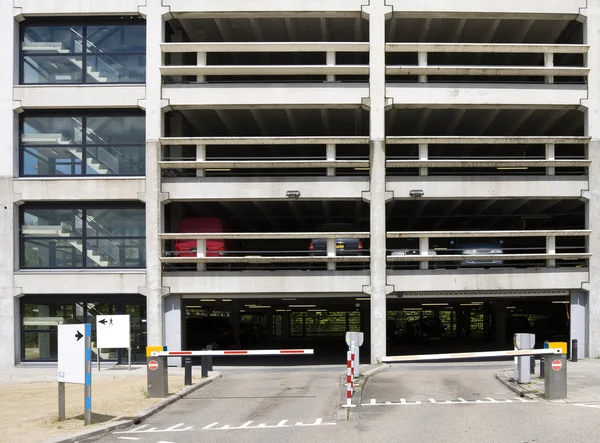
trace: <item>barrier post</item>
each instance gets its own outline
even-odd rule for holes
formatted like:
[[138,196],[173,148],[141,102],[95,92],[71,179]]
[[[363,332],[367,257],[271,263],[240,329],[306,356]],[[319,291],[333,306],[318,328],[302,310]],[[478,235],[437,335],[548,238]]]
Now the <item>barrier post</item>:
[[[203,378],[207,378],[208,376],[208,357],[203,355],[202,357],[201,355],[201,377]],[[205,350],[207,349],[203,349],[203,351]]]
[[166,398],[168,395],[168,376],[167,357],[153,356],[152,352],[166,351],[166,347],[160,346],[149,346],[146,348],[147,362],[147,392],[149,398]]
[[545,378],[545,361],[546,357],[542,356],[540,359],[540,378]]
[[[213,371],[213,357],[211,356],[207,356],[207,371]],[[206,350],[210,351],[214,349],[213,348],[212,345],[207,345]]]
[[577,362],[578,360],[578,341],[577,339],[573,339],[572,341],[571,356],[571,361],[573,362]]
[[190,357],[184,357],[184,385],[187,386],[192,385],[192,358]]
[[352,350],[348,350],[347,353],[347,367],[346,388],[347,386],[346,393],[346,404],[342,407],[353,407],[356,406],[352,404],[352,399],[354,386],[354,382],[353,375],[354,375],[353,368],[354,356]]

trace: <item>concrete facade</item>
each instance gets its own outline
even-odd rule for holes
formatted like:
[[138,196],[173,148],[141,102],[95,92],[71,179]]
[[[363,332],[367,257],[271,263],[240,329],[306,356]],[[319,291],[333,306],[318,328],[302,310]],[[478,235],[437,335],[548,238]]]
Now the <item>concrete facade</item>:
[[[11,367],[21,360],[21,318],[19,297],[30,295],[140,294],[146,297],[147,345],[167,345],[174,349],[182,346],[184,299],[193,297],[280,298],[287,295],[302,298],[344,298],[371,297],[368,324],[372,362],[386,355],[386,312],[390,296],[439,292],[452,299],[452,292],[477,293],[504,290],[513,298],[520,293],[570,293],[571,337],[579,340],[579,356],[600,357],[600,272],[599,181],[600,173],[600,73],[600,0],[530,0],[458,1],[352,0],[286,1],[268,0],[215,2],[211,0],[113,1],[86,1],[0,0],[0,20],[5,31],[0,42],[5,68],[0,73],[0,126],[3,130],[2,161],[0,165],[0,232],[14,234],[0,236],[0,336],[5,344],[0,351],[0,367]],[[272,271],[163,273],[164,246],[160,235],[166,232],[166,204],[257,202],[288,202],[287,191],[300,190],[304,201],[367,202],[370,254],[366,269],[349,273],[334,270],[309,272]],[[430,202],[481,201],[480,214],[496,202],[511,204],[519,199],[541,201],[540,209],[550,200],[585,201],[586,254],[592,254],[586,267],[557,267],[550,256],[546,267],[526,268],[432,270],[426,262],[415,271],[389,270],[387,243],[390,206],[414,202],[413,191],[422,189]],[[327,176],[302,177],[208,176],[198,168],[196,176],[162,177],[164,137],[179,137],[188,145],[196,145],[196,161],[206,160],[206,145],[176,132],[166,133],[167,113],[216,112],[240,143],[251,137],[236,132],[236,123],[222,114],[241,109],[250,111],[262,132],[272,135],[260,110],[316,110],[320,113],[364,110],[368,115],[368,134],[353,133],[368,150],[368,176],[335,176],[334,168],[328,166]],[[368,77],[360,81],[338,80],[344,68],[336,65],[336,54],[324,45],[318,52],[326,52],[326,81],[318,82],[204,82],[205,70],[193,81],[167,81],[161,70],[167,63],[165,44],[167,20],[214,20],[226,38],[221,21],[230,18],[269,18],[287,20],[298,17],[322,18],[321,31],[327,37],[327,20],[348,19],[368,27],[368,41],[360,43],[360,25],[354,43],[368,46]],[[555,122],[576,112],[584,113],[587,169],[587,174],[556,176],[551,165],[543,175],[434,175],[423,166],[416,176],[389,175],[386,139],[394,137],[390,114],[424,110],[418,126],[426,127],[431,112],[457,111],[444,137],[457,134],[466,111],[493,110],[491,119],[469,135],[487,137],[486,128],[495,136],[514,136],[518,128],[493,128],[498,112],[531,110],[520,122],[520,127],[537,111],[557,113]],[[490,19],[498,29],[500,20],[565,21],[564,27],[583,22],[583,40],[572,53],[583,54],[583,83],[555,83],[555,70],[544,82],[485,83],[481,81],[431,80],[425,49],[414,51],[420,68],[415,81],[390,82],[388,45],[396,20],[438,20],[444,17],[459,22],[450,43],[458,44],[467,20]],[[141,202],[145,203],[145,270],[51,270],[19,269],[19,206],[26,203],[77,202]],[[126,15],[143,17],[146,24],[146,84],[19,85],[19,25],[33,19],[116,17]],[[19,177],[20,146],[19,115],[32,110],[143,110],[145,114],[145,177]],[[208,42],[196,65],[186,64],[185,74],[204,67],[212,46]],[[431,143],[418,143],[418,159],[427,161]],[[335,162],[337,145],[334,140],[327,142],[327,159]],[[420,240],[420,256],[426,255],[432,235]],[[546,139],[546,158],[554,161],[554,142]],[[496,312],[506,313],[506,299],[494,301]],[[502,317],[494,327],[504,336],[506,326]],[[544,252],[550,255],[556,252],[553,236]],[[554,68],[543,48],[533,52],[546,54],[544,68]],[[523,43],[534,24],[530,24],[516,45]],[[400,133],[410,124],[399,123]],[[362,75],[364,69],[347,70]],[[493,75],[486,66],[482,74]],[[450,218],[451,210],[439,216]],[[485,44],[493,41],[493,30]],[[428,57],[437,56],[435,47]]]

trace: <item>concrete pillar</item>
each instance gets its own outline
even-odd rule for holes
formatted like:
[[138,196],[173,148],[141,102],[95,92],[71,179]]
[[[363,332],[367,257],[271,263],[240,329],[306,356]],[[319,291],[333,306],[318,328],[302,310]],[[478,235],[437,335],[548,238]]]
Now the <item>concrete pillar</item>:
[[241,343],[241,321],[240,304],[238,300],[232,300],[230,308],[230,321],[232,325],[233,329],[234,337],[234,347],[238,349],[242,348]]
[[495,335],[495,341],[496,345],[504,345],[506,342],[506,302],[502,301],[494,301],[493,304],[494,313]]
[[588,293],[580,290],[572,290],[570,297],[570,333],[569,350],[573,339],[577,339],[578,343],[578,357],[589,357],[586,337],[588,328],[587,319],[588,315],[587,310],[587,303]]
[[161,6],[160,2],[148,2],[148,6],[142,8],[142,12],[146,17],[146,34],[147,54],[146,77],[146,99],[143,104],[146,111],[146,173],[145,194],[139,197],[144,200],[146,205],[146,286],[140,289],[141,293],[146,296],[147,310],[147,346],[162,346],[165,339],[163,312],[163,296],[169,291],[162,287],[162,272],[160,258],[162,248],[158,233],[163,231],[162,222],[162,208],[165,197],[161,192],[160,170],[158,164],[160,157],[160,150],[159,139],[163,134],[163,109],[167,104],[161,98],[161,76],[159,68],[163,58],[160,45],[164,38],[164,24],[163,14],[168,13],[168,8]]
[[0,238],[0,335],[2,342],[0,349],[0,368],[11,368],[19,361],[20,351],[18,346],[19,328],[18,301],[15,297],[16,293],[14,286],[13,273],[15,269],[15,240],[18,235],[18,226],[16,222],[17,206],[12,203],[17,199],[13,196],[13,178],[18,170],[18,154],[17,117],[13,110],[13,85],[18,78],[18,68],[17,57],[19,37],[17,22],[13,19],[13,2],[9,0],[0,0],[0,22],[4,35],[0,40],[0,51],[4,55],[2,68],[0,72],[0,128],[2,135],[0,170],[0,230],[3,234]]
[[[545,159],[548,160],[555,160],[555,145],[553,144],[546,144],[545,147]],[[555,167],[547,167],[546,170],[546,174],[550,176],[556,175],[555,174]]]
[[[182,300],[181,295],[171,295],[164,298],[165,320],[164,324],[165,334],[165,344],[169,350],[182,350],[182,328],[184,325],[183,320],[184,316],[182,310]],[[181,367],[182,365],[182,358],[168,358],[167,365]]]
[[385,119],[386,97],[385,70],[385,26],[386,14],[391,13],[391,8],[385,5],[385,0],[370,1],[369,6],[363,7],[363,12],[369,16],[370,66],[369,82],[370,128],[370,189],[367,197],[370,202],[370,260],[371,283],[367,291],[371,297],[370,329],[371,335],[371,363],[377,363],[386,353],[386,296],[388,289],[386,282],[386,199],[391,196],[386,193],[385,144]]
[[[591,138],[588,149],[591,162],[589,169],[589,191],[582,192],[582,196],[588,199],[586,211],[586,229],[593,230],[588,239],[588,252],[592,253],[589,263],[589,282],[583,284],[583,289],[588,290],[588,323],[589,327],[588,344],[590,358],[600,357],[600,215],[600,53],[596,50],[591,50],[586,57],[587,65],[590,69],[588,80],[588,99],[581,102],[587,108],[585,122],[585,135]],[[600,47],[600,4],[599,0],[592,0],[587,3],[587,7],[580,10],[585,19],[584,26],[584,43],[594,48]]]
[[[326,147],[326,160],[331,161],[335,161],[336,159],[336,145],[334,144],[327,144]],[[326,175],[329,176],[335,176],[336,174],[336,168],[326,168]]]
[[[428,160],[428,144],[419,144],[419,160]],[[428,174],[428,168],[419,168],[419,175],[422,176],[427,176]]]
[[[429,238],[421,238],[419,239],[420,247],[420,255],[423,256],[428,256],[430,247],[429,244]],[[429,269],[429,262],[425,261],[421,262],[420,263],[420,269],[424,270]]]

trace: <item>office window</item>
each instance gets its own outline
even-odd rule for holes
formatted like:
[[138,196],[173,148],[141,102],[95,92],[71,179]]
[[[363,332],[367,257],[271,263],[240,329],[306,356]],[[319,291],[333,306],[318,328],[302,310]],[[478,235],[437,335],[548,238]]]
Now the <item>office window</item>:
[[108,114],[65,114],[49,113],[25,114],[21,119],[21,133],[20,140],[21,162],[20,175],[25,177],[38,176],[143,176],[145,172],[145,119],[143,114],[127,114],[115,111]]
[[81,207],[58,207],[54,205],[37,206],[27,205],[21,209],[21,268],[47,268],[51,269],[68,268],[145,268],[145,211],[142,206],[131,205],[92,205]]
[[117,21],[48,23],[41,22],[23,23],[21,30],[21,84],[72,84],[145,83],[146,50],[145,23],[140,20],[121,20]]

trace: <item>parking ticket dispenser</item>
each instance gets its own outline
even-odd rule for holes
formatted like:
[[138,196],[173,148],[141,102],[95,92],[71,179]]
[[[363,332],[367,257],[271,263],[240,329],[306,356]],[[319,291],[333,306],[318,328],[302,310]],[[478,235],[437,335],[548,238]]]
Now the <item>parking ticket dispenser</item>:
[[[519,357],[515,357],[515,364],[514,379],[519,383],[530,383],[530,376],[531,360],[534,356],[521,356]],[[535,334],[527,333],[516,333],[514,336],[514,343],[515,349],[522,350],[527,350],[534,349],[535,343]]]
[[152,351],[161,351],[166,350],[166,347],[155,347],[147,347],[146,356],[147,354],[147,393],[149,398],[166,398],[168,395],[168,366],[166,357],[158,357],[150,355]]

